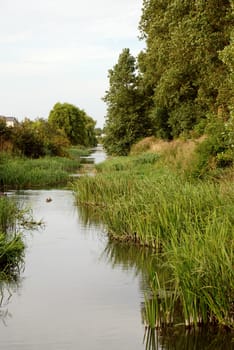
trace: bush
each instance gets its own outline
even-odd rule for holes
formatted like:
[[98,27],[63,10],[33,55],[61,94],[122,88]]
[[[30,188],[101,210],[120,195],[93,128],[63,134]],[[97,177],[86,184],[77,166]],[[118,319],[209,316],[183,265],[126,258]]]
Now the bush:
[[194,173],[199,176],[203,176],[204,174],[217,168],[224,168],[232,166],[234,163],[234,119],[232,116],[226,123],[220,118],[216,117],[216,119],[212,118],[207,128],[207,132],[208,136],[202,143],[198,145],[196,152],[197,152],[197,161]]

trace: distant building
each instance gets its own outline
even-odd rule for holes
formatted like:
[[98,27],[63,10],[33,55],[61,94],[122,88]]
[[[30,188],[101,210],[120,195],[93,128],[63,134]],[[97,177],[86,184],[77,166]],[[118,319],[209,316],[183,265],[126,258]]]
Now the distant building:
[[5,116],[0,115],[0,119],[4,120],[6,122],[6,126],[9,127],[14,127],[18,122],[16,118],[15,117]]

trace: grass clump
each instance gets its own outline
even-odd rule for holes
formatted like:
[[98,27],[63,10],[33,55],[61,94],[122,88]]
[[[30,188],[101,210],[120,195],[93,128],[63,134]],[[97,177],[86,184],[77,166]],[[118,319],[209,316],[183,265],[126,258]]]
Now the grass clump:
[[1,195],[0,198],[0,282],[17,278],[20,271],[20,267],[23,262],[24,256],[25,246],[23,238],[23,231],[27,230],[31,230],[38,226],[42,224],[41,222],[35,222],[32,217],[30,210],[26,208],[20,207],[18,203],[12,198],[7,196]]
[[18,273],[19,268],[19,264],[23,262],[24,251],[25,247],[21,233],[19,233],[19,228],[25,220],[26,216],[28,216],[28,212],[24,210],[20,209],[15,201],[5,196],[0,196],[0,277],[5,279]]

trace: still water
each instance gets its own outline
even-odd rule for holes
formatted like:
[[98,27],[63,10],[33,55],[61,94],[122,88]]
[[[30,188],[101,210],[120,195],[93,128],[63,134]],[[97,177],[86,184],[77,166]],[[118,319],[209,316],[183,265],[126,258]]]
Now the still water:
[[[109,242],[102,226],[87,219],[87,215],[75,207],[72,191],[53,189],[51,190],[29,190],[12,194],[26,206],[30,206],[33,211],[33,215],[36,220],[43,220],[45,227],[24,236],[27,245],[24,268],[21,272],[19,282],[9,285],[2,291],[3,297],[0,315],[0,349],[47,350],[78,350],[112,350],[199,349],[205,349],[215,339],[194,334],[178,336],[178,332],[171,337],[167,335],[163,336],[154,332],[150,337],[150,344],[145,335],[145,329],[142,319],[142,308],[146,284],[144,275],[148,267],[152,265],[152,256],[145,251],[131,246],[114,244]],[[214,342],[212,349],[222,349],[222,340],[216,347]],[[228,341],[223,349],[232,349],[232,343]],[[97,159],[105,159],[99,149]],[[46,200],[49,196],[53,200],[47,204]]]

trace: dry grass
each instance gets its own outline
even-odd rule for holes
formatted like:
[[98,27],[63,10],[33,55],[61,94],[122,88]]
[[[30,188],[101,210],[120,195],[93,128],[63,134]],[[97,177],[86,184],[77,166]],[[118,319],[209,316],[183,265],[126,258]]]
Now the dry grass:
[[192,168],[193,165],[196,160],[196,155],[195,151],[198,144],[205,140],[205,136],[195,140],[183,140],[179,139],[171,141],[166,141],[153,137],[149,137],[142,140],[136,144],[132,147],[131,154],[139,154],[145,152],[150,152],[159,154],[161,156],[161,160],[158,164],[163,163],[163,165],[173,169],[179,169],[185,172]]

